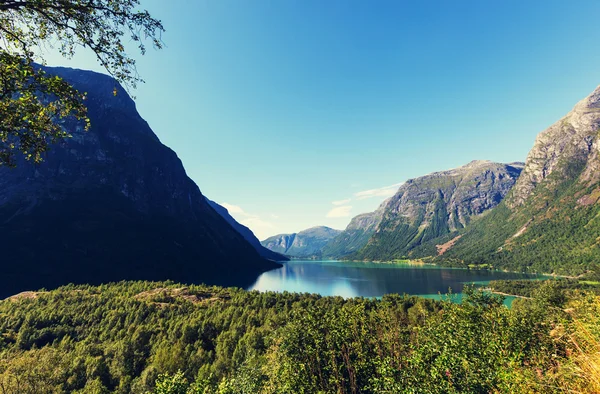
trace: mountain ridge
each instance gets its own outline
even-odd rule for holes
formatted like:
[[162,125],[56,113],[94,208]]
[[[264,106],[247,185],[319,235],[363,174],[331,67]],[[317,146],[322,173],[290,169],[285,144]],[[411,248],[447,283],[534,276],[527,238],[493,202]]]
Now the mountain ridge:
[[397,192],[386,204],[381,220],[372,236],[364,247],[347,257],[351,259],[388,260],[411,258],[415,249],[428,247],[429,253],[436,249],[430,241],[467,226],[473,218],[481,215],[499,204],[517,180],[522,168],[520,163],[501,164],[485,160],[474,160],[463,166],[433,173],[408,180],[400,186]]
[[586,271],[591,264],[600,260],[600,224],[598,220],[600,213],[600,147],[599,143],[600,123],[600,85],[558,121],[539,134],[527,158],[523,173],[503,203],[486,217],[464,232],[461,238],[438,260],[452,263],[490,266],[507,269],[564,274],[579,274]]
[[71,133],[71,138],[53,146],[39,166],[20,158],[15,169],[0,168],[0,239],[11,248],[4,248],[4,261],[19,264],[3,264],[2,291],[8,293],[43,287],[54,287],[71,282],[80,283],[97,283],[127,279],[207,281],[216,284],[224,284],[230,277],[243,286],[260,273],[279,265],[261,258],[250,244],[207,204],[199,188],[186,174],[181,161],[171,149],[163,145],[137,111],[133,101],[116,81],[108,76],[89,71],[60,68],[44,68],[49,74],[58,75],[81,91],[87,92],[86,104],[92,127],[87,133],[80,122],[68,118],[60,124]]

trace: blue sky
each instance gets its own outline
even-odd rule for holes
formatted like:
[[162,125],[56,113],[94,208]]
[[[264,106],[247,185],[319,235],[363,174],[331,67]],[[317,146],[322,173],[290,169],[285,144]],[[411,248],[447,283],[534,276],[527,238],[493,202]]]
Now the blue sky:
[[[600,31],[597,19],[600,12],[599,1],[410,1],[174,0],[141,0],[142,6],[164,22],[166,49],[138,57],[138,70],[146,82],[135,91],[137,108],[163,142],[178,153],[188,173],[206,196],[230,207],[231,213],[263,239],[276,233],[293,232],[320,224],[343,229],[354,215],[374,209],[406,179],[484,159],[506,162],[524,160],[536,136],[600,84]],[[102,71],[89,53],[80,52],[71,62],[47,52],[48,63]]]

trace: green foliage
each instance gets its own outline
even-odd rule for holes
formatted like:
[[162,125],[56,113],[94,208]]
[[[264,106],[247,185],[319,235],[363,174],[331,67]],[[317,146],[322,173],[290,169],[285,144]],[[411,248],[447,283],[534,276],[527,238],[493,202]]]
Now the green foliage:
[[564,278],[562,279],[556,279],[551,281],[551,285],[548,285],[546,281],[516,280],[502,280],[490,281],[489,287],[498,292],[525,297],[535,297],[539,289],[545,285],[546,290],[542,289],[540,295],[547,291],[551,288],[555,291],[559,290],[564,293],[569,293],[575,290],[579,290],[593,293],[600,294],[600,284],[596,285],[593,281],[588,281],[571,278]]
[[247,292],[243,290],[201,286],[186,287],[172,283],[123,282],[98,287],[72,286],[0,302],[0,393],[159,393],[212,394],[223,393],[421,393],[520,392],[523,380],[535,375],[534,371],[552,368],[557,357],[564,357],[565,353],[549,336],[560,310],[538,301],[523,301],[510,310],[503,306],[501,298],[469,288],[463,304],[389,295],[376,299],[325,297],[307,294]]
[[43,57],[34,50],[43,47],[56,47],[63,56],[70,58],[75,54],[77,47],[87,47],[93,51],[101,65],[119,82],[134,87],[141,80],[136,71],[135,62],[125,51],[124,40],[134,41],[143,55],[146,50],[144,42],[148,38],[157,49],[161,47],[160,34],[163,30],[162,24],[144,11],[134,10],[140,3],[136,0],[31,0],[27,1],[0,1],[0,39],[3,45],[0,51],[0,165],[15,165],[15,152],[21,152],[26,159],[39,162],[50,144],[70,136],[60,125],[60,121],[70,116],[86,121],[84,127],[89,127],[85,102],[85,93],[77,91],[61,78],[49,76],[35,64],[34,60],[43,61]]
[[5,164],[12,165],[14,161],[14,155],[15,149],[21,151],[26,159],[39,163],[42,159],[42,154],[46,149],[48,144],[70,136],[56,120],[72,116],[80,120],[85,120],[85,128],[89,128],[89,121],[86,116],[86,108],[84,104],[85,95],[78,92],[67,83],[58,77],[49,76],[43,71],[20,57],[0,51],[0,75],[2,91],[0,95],[0,165]]
[[156,382],[156,386],[154,392],[156,394],[187,394],[190,386],[187,380],[182,372],[180,371],[171,376],[169,375],[160,375]]

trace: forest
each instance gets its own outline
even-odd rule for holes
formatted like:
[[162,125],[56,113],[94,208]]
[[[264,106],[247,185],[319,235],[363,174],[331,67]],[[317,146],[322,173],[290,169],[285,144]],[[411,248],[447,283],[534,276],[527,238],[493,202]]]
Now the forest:
[[565,289],[554,280],[539,283],[529,299],[515,300],[511,309],[503,306],[501,297],[469,287],[462,304],[453,303],[451,293],[442,302],[407,296],[387,295],[380,299],[327,297],[311,294],[250,292],[239,289],[177,284],[172,282],[123,282],[97,286],[71,285],[50,291],[26,292],[0,302],[0,394],[79,393],[153,393],[160,394],[231,393],[512,393],[594,392],[598,390],[598,341],[600,337],[600,297],[580,290]]

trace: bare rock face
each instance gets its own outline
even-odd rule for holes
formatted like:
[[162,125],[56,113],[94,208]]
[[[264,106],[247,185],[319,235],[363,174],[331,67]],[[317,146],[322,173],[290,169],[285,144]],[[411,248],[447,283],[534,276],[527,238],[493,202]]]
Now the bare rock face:
[[298,233],[286,234],[281,234],[270,237],[261,242],[263,246],[275,252],[298,258],[318,258],[322,256],[322,249],[329,241],[337,236],[342,231],[323,226],[317,226],[302,231]]
[[580,274],[590,269],[591,265],[600,260],[600,187],[600,85],[589,96],[578,103],[567,115],[538,135],[533,147],[528,155],[522,174],[502,205],[478,222],[466,229],[462,237],[444,254],[444,258],[457,262],[475,265],[479,264],[507,269],[564,274]]
[[600,175],[600,166],[598,136],[600,125],[600,85],[592,94],[578,103],[568,114],[546,130],[539,134],[531,151],[529,152],[524,170],[511,195],[506,202],[509,207],[516,208],[524,203],[538,184],[545,180],[557,170],[556,176],[558,183],[561,178],[569,177],[564,170],[567,163],[585,162],[585,168],[579,181],[590,183],[598,182]]
[[0,279],[3,291],[7,293],[71,283],[97,283],[130,279],[173,280],[189,282],[225,283],[227,278],[240,277],[243,281],[252,282],[258,273],[279,265],[261,258],[253,247],[209,205],[198,187],[186,174],[182,164],[175,152],[163,145],[137,112],[133,101],[114,79],[98,73],[64,68],[48,68],[47,72],[61,77],[88,95],[87,104],[92,126],[87,133],[79,122],[68,120],[62,124],[72,137],[51,148],[40,166],[21,160],[15,169],[0,168],[0,238],[3,243],[3,274]]
[[431,174],[409,180],[401,186],[396,194],[387,202],[380,222],[373,236],[365,247],[357,253],[356,257],[367,259],[386,259],[407,257],[412,249],[438,237],[467,226],[472,218],[480,215],[498,205],[514,185],[522,170],[523,163],[500,164],[487,161],[473,161],[463,167]]

